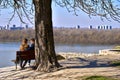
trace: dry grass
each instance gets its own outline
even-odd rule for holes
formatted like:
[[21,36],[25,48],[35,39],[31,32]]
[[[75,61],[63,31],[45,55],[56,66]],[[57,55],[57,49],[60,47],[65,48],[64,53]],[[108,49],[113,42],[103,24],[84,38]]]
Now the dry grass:
[[[97,44],[120,44],[120,29],[106,30],[101,30],[91,29],[93,30],[87,29],[54,29],[54,38],[56,43],[72,44],[94,44],[92,43]],[[30,38],[34,37],[35,33],[34,30],[18,30],[14,31],[5,30],[1,31],[0,32],[0,42],[3,41],[19,41],[23,38]]]
[[54,32],[55,37],[54,35],[55,41],[57,43],[62,43],[75,44],[73,43],[78,44],[82,44],[80,43],[87,44],[93,44],[91,43],[98,44],[120,44],[120,32],[119,34],[120,30],[119,29],[107,30],[101,30],[91,29],[93,30],[87,29],[55,29]]
[[34,37],[34,31],[32,30],[10,30],[12,31],[8,30],[1,30],[0,33],[0,42],[6,41],[4,42],[11,41],[20,41],[24,38],[29,38],[27,39],[32,38]]

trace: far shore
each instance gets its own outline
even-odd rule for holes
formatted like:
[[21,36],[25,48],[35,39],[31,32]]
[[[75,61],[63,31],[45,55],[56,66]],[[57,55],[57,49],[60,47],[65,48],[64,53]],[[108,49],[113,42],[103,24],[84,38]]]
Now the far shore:
[[[120,43],[120,33],[119,35],[120,29],[105,30],[89,29],[69,29],[63,28],[65,29],[54,29],[54,40],[56,44],[103,44],[101,45],[108,44],[114,44],[119,45]],[[0,42],[19,42],[24,38],[28,38],[28,39],[36,37],[35,36],[35,31],[33,30],[1,30],[0,33]]]

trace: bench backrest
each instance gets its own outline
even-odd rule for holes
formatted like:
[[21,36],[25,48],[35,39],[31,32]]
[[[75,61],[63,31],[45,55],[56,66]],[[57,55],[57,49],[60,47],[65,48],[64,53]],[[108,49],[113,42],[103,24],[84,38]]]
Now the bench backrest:
[[17,51],[16,53],[16,57],[23,60],[31,60],[35,59],[35,51],[33,50],[29,50],[27,51]]

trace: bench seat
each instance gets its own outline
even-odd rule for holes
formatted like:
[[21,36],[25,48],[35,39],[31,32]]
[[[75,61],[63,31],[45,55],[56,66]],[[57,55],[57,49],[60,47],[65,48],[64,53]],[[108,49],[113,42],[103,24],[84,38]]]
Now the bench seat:
[[23,65],[23,61],[34,60],[35,60],[35,51],[33,50],[29,50],[27,51],[16,51],[16,59],[11,61],[14,62],[16,65],[16,70],[17,68],[17,64],[20,64],[21,69],[22,68],[26,65],[22,66]]

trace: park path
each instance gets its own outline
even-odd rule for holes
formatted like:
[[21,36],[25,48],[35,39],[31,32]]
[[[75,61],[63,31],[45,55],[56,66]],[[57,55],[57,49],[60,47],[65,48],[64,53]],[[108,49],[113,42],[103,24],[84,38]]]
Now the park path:
[[33,70],[29,67],[26,67],[26,69],[20,70],[20,69],[19,67],[16,71],[15,68],[15,66],[10,67],[0,68],[0,80],[82,80],[83,75],[84,76],[99,75],[106,76],[114,78],[120,79],[120,68],[109,66],[109,62],[115,60],[120,60],[120,55],[104,55],[100,56],[101,55],[97,56],[93,56],[85,57],[84,58],[82,57],[72,58],[60,61],[60,64],[64,66],[65,67],[67,67],[60,70],[49,73],[39,72],[37,72]]

